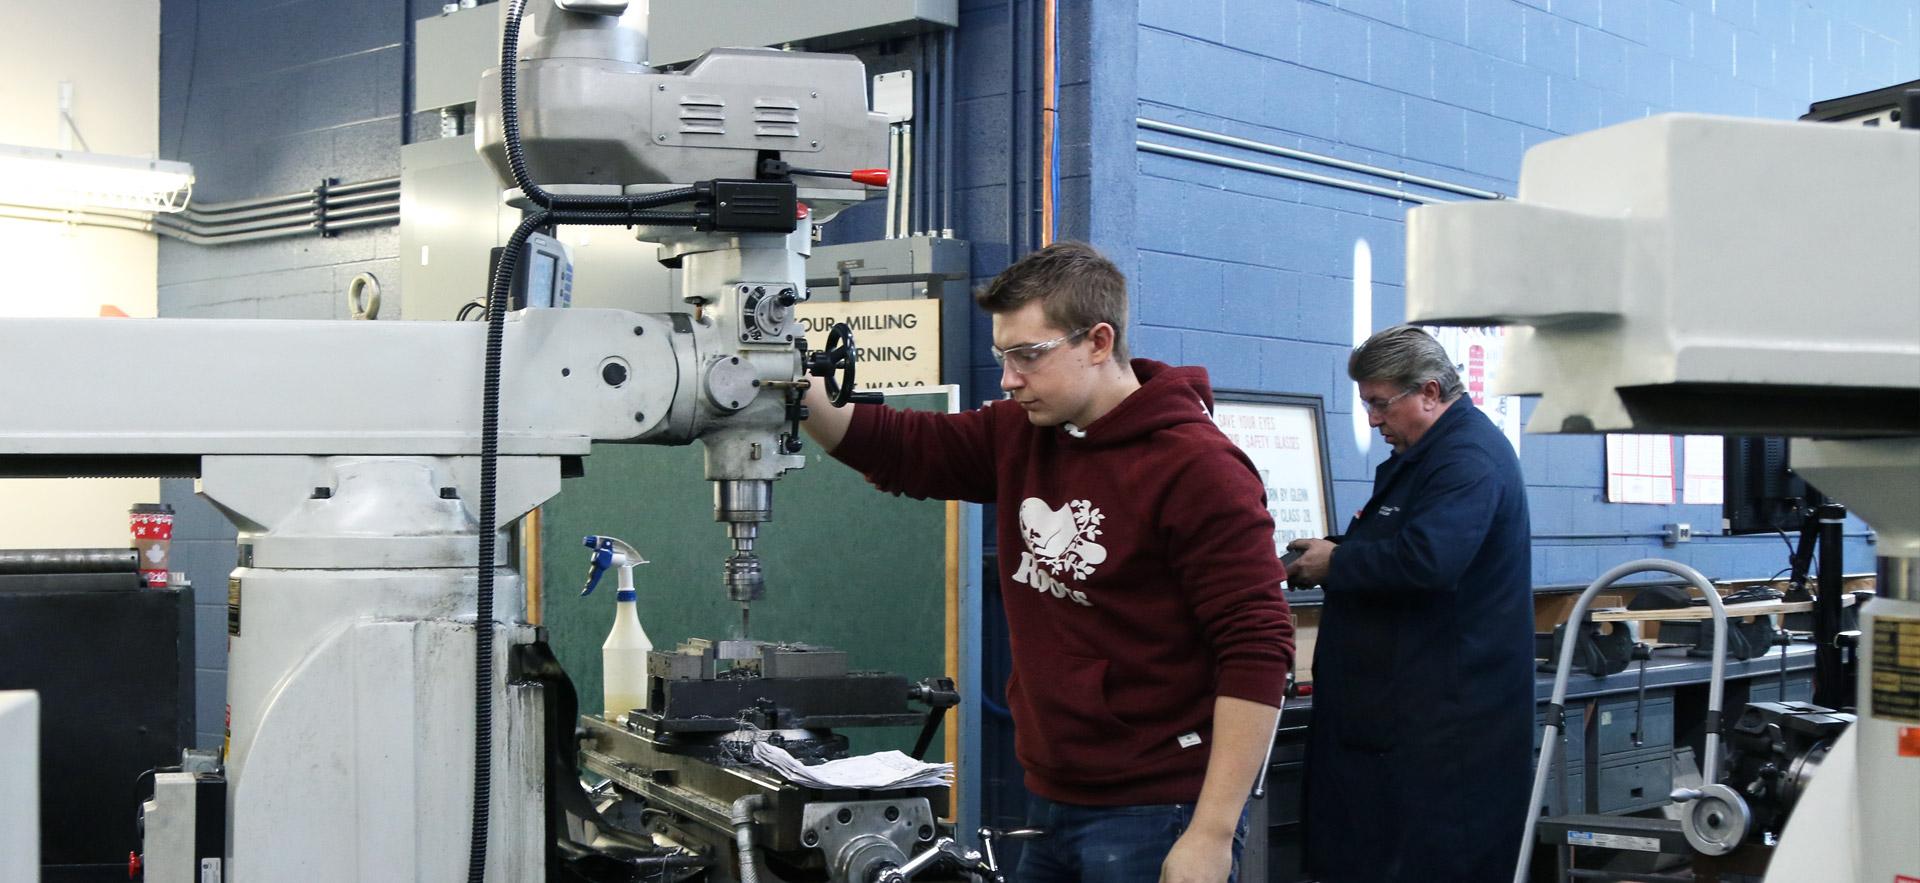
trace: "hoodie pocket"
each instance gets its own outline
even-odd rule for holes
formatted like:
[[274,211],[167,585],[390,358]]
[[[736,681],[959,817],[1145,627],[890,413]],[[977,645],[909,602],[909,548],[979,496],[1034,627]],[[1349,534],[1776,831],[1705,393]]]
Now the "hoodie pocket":
[[1129,775],[1124,762],[1132,743],[1141,738],[1138,731],[1118,719],[1108,707],[1105,686],[1108,661],[1057,656],[1057,668],[1033,679],[1038,682],[1031,687],[1017,674],[1009,681],[1009,697],[1016,712],[1015,735],[1017,757],[1026,769],[1045,778],[1088,784],[1124,780]]

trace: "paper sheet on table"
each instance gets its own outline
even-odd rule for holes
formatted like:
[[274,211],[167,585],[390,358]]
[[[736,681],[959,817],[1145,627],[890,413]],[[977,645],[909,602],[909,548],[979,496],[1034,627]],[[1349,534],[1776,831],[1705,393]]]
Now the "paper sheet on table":
[[816,765],[805,765],[781,747],[765,742],[755,742],[752,748],[755,760],[773,769],[793,783],[812,787],[880,790],[924,787],[950,784],[953,767],[951,763],[929,763],[918,761],[899,751],[888,751],[830,761]]

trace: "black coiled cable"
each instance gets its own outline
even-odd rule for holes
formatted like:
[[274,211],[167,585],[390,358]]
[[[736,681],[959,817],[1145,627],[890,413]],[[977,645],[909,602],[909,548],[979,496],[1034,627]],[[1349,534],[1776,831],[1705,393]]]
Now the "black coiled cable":
[[520,251],[533,233],[551,221],[548,212],[529,213],[510,237],[496,267],[488,295],[481,437],[479,540],[476,610],[474,785],[468,878],[469,883],[484,882],[490,814],[494,626],[493,608],[497,522],[496,499],[500,381],[505,313]]

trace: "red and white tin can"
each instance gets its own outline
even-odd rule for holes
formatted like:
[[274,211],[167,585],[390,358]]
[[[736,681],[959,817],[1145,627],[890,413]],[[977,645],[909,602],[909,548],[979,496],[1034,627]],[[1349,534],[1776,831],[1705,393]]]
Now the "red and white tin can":
[[170,543],[172,535],[174,514],[170,505],[145,503],[134,505],[129,511],[131,533],[139,561],[139,570],[146,585],[151,588],[163,588],[169,585]]

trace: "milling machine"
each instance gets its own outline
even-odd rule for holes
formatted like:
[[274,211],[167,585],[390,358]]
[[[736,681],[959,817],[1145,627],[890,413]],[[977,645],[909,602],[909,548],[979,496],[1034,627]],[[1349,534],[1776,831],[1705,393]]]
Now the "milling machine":
[[[0,320],[0,366],[13,390],[0,424],[0,474],[19,476],[140,475],[187,478],[239,527],[239,563],[229,582],[229,736],[221,767],[159,774],[144,813],[148,881],[636,879],[751,879],[752,850],[666,848],[600,818],[576,780],[573,689],[529,619],[510,552],[513,523],[552,495],[594,442],[704,445],[716,516],[732,540],[722,583],[743,610],[765,590],[754,541],[772,512],[772,481],[800,466],[801,391],[821,376],[838,403],[853,397],[853,340],[841,329],[820,350],[808,350],[791,307],[806,296],[804,265],[813,223],[863,199],[886,150],[886,118],[868,111],[864,67],[853,57],[757,49],[716,49],[679,71],[647,65],[646,0],[508,0],[501,66],[483,78],[478,146],[527,215],[498,262],[485,323],[216,320]],[[941,808],[931,791],[886,800],[917,824],[905,827],[865,794],[801,793],[763,772],[733,771],[777,796],[726,825],[784,848],[797,812],[819,801],[856,812],[862,824],[834,828],[836,844],[876,832],[898,855],[865,838],[851,867],[900,878],[938,864],[981,863],[947,838],[922,836]],[[530,304],[559,302],[566,267],[537,237],[559,224],[625,225],[679,272],[678,309],[666,313],[536,308],[508,311],[515,290]],[[891,679],[883,713],[906,719],[911,686]],[[744,652],[774,666],[782,645],[746,642]],[[830,739],[831,713],[794,729]],[[651,807],[684,833],[684,811]],[[817,683],[852,683],[844,672],[814,672]]]
[[[1857,721],[1850,726],[1819,708],[1761,705],[1709,725],[1751,756],[1730,766],[1736,779],[1714,782],[1718,757],[1707,757],[1705,787],[1678,793],[1686,839],[1700,854],[1719,855],[1780,831],[1767,873],[1768,881],[1920,880],[1920,677],[1920,260],[1920,131],[1667,114],[1546,143],[1526,153],[1517,200],[1414,208],[1408,217],[1408,320],[1426,324],[1513,325],[1496,392],[1541,395],[1529,431],[1792,434],[1795,471],[1867,521],[1878,534],[1878,596],[1861,610]],[[1793,808],[1781,831],[1780,807]]]

